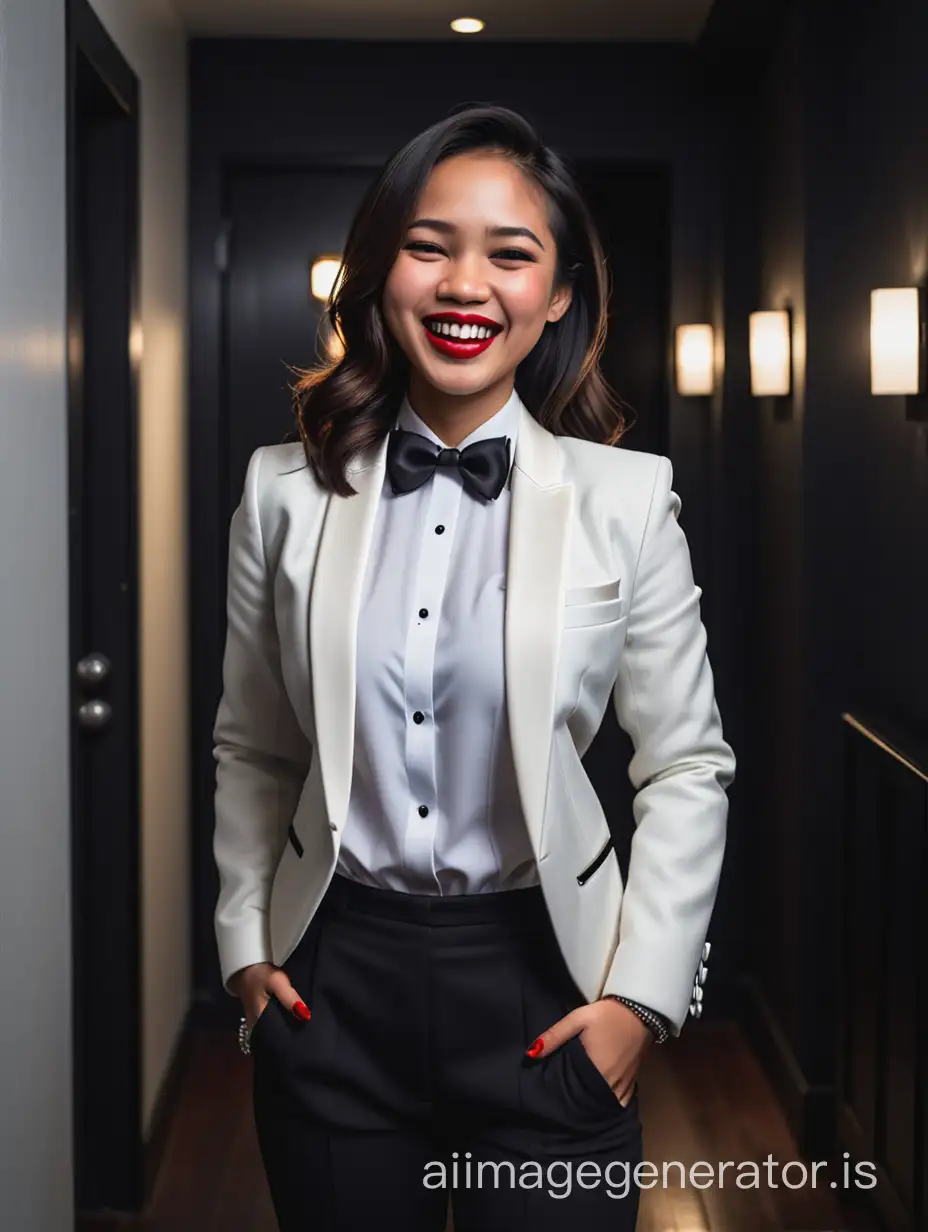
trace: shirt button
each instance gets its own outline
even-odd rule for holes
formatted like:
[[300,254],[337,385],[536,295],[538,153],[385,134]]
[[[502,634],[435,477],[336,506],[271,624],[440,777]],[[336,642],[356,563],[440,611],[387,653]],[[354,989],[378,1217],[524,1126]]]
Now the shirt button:
[[423,817],[427,816],[429,811],[428,807],[424,805],[420,805],[418,809],[419,815]]
[[418,724],[422,722],[424,718],[424,713],[418,710],[414,712],[413,717],[414,722]]
[[428,609],[424,608],[420,608],[418,613],[421,618],[424,618],[428,616]]
[[444,533],[445,526],[440,524],[435,527],[435,533],[440,534]]

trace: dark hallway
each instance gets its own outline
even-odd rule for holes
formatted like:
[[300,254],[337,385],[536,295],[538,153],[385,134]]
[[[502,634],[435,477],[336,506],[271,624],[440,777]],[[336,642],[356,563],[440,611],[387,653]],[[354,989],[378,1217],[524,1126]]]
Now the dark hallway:
[[[250,458],[296,438],[294,376],[338,350],[323,314],[358,205],[392,153],[466,104],[495,103],[522,114],[573,171],[602,243],[609,294],[600,364],[629,421],[618,450],[671,464],[722,726],[735,755],[721,873],[707,934],[713,958],[696,969],[682,1032],[650,1049],[639,1074],[645,1162],[637,1232],[926,1232],[928,1226],[928,456],[928,9],[923,0],[577,0],[565,7],[482,0],[469,33],[455,8],[411,0],[36,0],[0,6],[0,460],[0,681],[0,905],[16,932],[0,963],[11,1011],[5,1016],[0,1211],[14,1232],[274,1232],[275,1220],[254,1122],[253,1061],[238,1048],[243,1002],[225,989],[217,931],[217,768],[213,735],[223,686],[232,531],[259,530],[265,579],[278,569],[262,626],[302,648],[316,540],[280,564],[285,517],[265,540],[271,497],[238,520]],[[653,524],[633,513],[634,485],[610,482],[608,516],[581,491],[561,628],[576,637],[547,693],[542,652],[522,676],[527,716],[556,694],[565,740],[538,801],[545,839],[568,832],[560,926],[582,971],[613,920],[626,940],[636,928],[596,886],[626,884],[645,801],[719,752],[719,727],[685,692],[694,635],[626,672],[631,687],[598,710],[609,669],[635,655],[633,595]],[[326,814],[317,759],[307,773],[302,743],[345,722],[345,589],[329,614],[334,653],[286,676],[287,646],[241,672],[240,715],[259,714],[262,686],[277,671],[291,697],[295,752],[262,762],[251,782],[267,789],[290,911],[271,911],[279,948],[319,872],[338,823]],[[655,679],[669,681],[663,707],[694,740],[673,765],[642,766],[629,717]],[[667,990],[682,934],[639,964],[640,987]],[[662,819],[703,847],[682,789]],[[670,899],[649,915],[671,934],[687,915]],[[332,552],[328,581],[346,577],[361,552]],[[314,713],[319,663],[332,667],[324,715]],[[524,575],[543,575],[556,545],[547,538]],[[590,726],[581,769],[566,757]],[[704,860],[677,860],[677,886]],[[657,860],[652,885],[674,881]],[[417,733],[429,708],[408,710]]]

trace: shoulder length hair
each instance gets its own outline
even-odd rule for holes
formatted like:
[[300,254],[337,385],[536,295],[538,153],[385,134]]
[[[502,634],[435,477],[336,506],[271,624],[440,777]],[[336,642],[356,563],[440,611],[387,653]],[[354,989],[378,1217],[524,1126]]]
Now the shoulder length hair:
[[469,105],[423,131],[395,153],[366,192],[350,228],[338,278],[324,310],[328,331],[343,343],[342,353],[309,370],[295,369],[300,377],[291,389],[297,426],[287,439],[301,439],[309,467],[322,487],[347,497],[355,492],[344,475],[347,460],[381,440],[393,425],[408,379],[409,362],[387,329],[381,307],[382,289],[403,243],[418,200],[434,166],[464,152],[483,151],[509,158],[545,192],[557,255],[554,286],[572,286],[572,303],[557,323],[547,323],[537,344],[517,367],[515,388],[531,414],[551,433],[615,445],[628,426],[619,399],[609,388],[598,366],[606,335],[609,282],[601,241],[574,178],[563,159],[543,143],[529,122],[516,112],[498,105]]

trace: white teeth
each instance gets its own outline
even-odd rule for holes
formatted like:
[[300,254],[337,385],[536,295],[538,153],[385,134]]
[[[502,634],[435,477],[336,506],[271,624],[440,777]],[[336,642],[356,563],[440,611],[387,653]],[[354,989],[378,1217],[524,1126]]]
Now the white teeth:
[[485,339],[495,333],[490,328],[473,324],[460,324],[426,319],[426,324],[432,333],[443,336],[457,338],[462,341],[469,340],[478,340]]

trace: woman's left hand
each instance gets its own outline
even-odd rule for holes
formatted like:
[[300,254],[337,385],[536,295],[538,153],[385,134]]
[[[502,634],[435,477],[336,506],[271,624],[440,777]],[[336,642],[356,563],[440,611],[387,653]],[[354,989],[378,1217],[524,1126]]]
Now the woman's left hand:
[[628,1007],[612,999],[604,999],[577,1007],[541,1034],[526,1051],[531,1058],[547,1055],[578,1033],[590,1058],[609,1083],[621,1104],[626,1105],[632,1097],[638,1068],[643,1057],[654,1040],[654,1035],[644,1022]]

